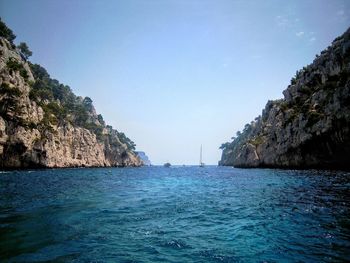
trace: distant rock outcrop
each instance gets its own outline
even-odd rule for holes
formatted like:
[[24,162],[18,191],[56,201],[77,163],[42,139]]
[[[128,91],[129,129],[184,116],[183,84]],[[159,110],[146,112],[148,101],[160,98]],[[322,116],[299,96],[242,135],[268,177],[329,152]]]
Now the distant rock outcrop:
[[138,156],[142,161],[144,165],[149,166],[151,165],[151,163],[148,157],[145,153],[146,152],[140,151],[136,151],[136,153]]
[[223,153],[219,165],[228,165],[238,167],[264,167],[346,169],[350,169],[350,33],[350,28],[343,35],[335,39],[330,47],[323,51],[315,59],[312,64],[297,72],[287,89],[283,92],[284,98],[276,101],[269,101],[260,116],[250,123],[246,125],[242,133],[238,132],[237,137],[231,142],[222,145]]
[[134,151],[136,145],[122,133],[115,130],[110,126],[106,126],[101,115],[97,115],[90,98],[76,97],[68,87],[51,78],[44,68],[32,64],[26,60],[15,47],[11,39],[0,37],[0,169],[7,169],[37,167],[121,166],[139,166],[143,163]]

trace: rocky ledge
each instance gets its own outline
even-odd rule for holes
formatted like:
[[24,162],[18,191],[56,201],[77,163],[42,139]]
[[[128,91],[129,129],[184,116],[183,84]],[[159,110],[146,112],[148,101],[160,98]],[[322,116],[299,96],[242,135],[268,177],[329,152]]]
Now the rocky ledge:
[[223,152],[219,165],[242,167],[268,167],[291,168],[350,169],[350,83],[349,79],[350,73],[350,28],[344,34],[333,41],[331,46],[317,55],[312,64],[297,72],[287,89],[283,91],[284,99],[268,102],[261,115],[249,124],[247,124],[242,132],[237,132],[237,137],[233,137],[233,141],[222,145]]

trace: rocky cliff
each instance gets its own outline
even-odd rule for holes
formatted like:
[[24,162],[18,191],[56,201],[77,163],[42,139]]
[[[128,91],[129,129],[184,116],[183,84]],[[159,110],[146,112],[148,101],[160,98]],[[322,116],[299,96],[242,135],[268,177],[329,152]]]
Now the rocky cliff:
[[0,169],[26,168],[33,167],[77,167],[84,166],[88,167],[103,166],[139,166],[143,163],[134,151],[135,145],[130,139],[110,126],[106,125],[101,115],[97,115],[90,98],[82,98],[74,95],[69,87],[60,83],[56,80],[52,79],[45,69],[38,65],[31,64],[26,58],[14,45],[11,39],[5,37],[1,29],[0,47]]
[[335,39],[331,46],[317,55],[312,64],[297,72],[287,89],[283,91],[284,99],[268,102],[261,115],[245,127],[243,131],[237,133],[237,137],[231,142],[222,145],[223,153],[219,164],[240,167],[261,167],[350,169],[350,83],[349,79],[350,73],[350,28],[343,35]]

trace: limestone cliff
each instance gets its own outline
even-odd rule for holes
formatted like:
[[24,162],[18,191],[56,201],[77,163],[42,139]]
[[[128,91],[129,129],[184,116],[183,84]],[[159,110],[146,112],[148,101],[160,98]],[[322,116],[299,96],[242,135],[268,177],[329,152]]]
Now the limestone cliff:
[[261,115],[245,127],[243,132],[238,132],[233,141],[222,145],[223,153],[219,164],[240,167],[263,167],[349,169],[350,165],[350,35],[350,28],[343,35],[334,40],[331,46],[317,55],[312,64],[297,72],[287,89],[283,92],[284,98],[276,101],[269,101]]
[[0,36],[0,169],[26,168],[33,167],[77,167],[84,166],[88,167],[103,166],[139,166],[143,163],[134,151],[136,145],[122,133],[105,124],[101,115],[97,115],[90,98],[76,97],[68,87],[51,78],[43,67],[32,64],[17,50],[12,41]]

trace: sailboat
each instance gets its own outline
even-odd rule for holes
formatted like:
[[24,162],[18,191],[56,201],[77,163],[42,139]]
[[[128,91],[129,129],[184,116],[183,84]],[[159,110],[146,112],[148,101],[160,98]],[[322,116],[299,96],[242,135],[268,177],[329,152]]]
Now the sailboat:
[[199,167],[204,167],[205,165],[202,161],[202,146],[201,144],[200,151],[200,158]]

